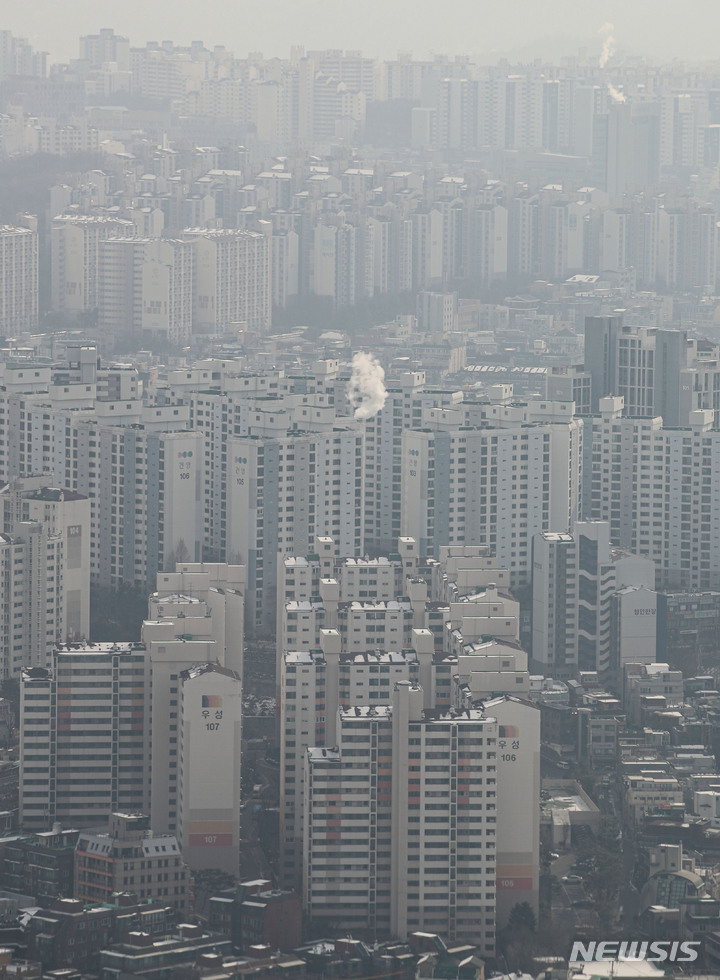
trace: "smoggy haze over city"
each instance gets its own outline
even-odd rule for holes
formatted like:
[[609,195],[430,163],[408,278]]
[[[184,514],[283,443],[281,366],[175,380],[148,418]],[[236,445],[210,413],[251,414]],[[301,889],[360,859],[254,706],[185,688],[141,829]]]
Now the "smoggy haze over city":
[[260,4],[236,3],[208,0],[200,6],[128,0],[122,4],[77,0],[61,5],[54,0],[17,0],[2,5],[4,27],[28,38],[35,48],[47,49],[57,62],[77,57],[77,37],[107,24],[130,36],[134,44],[142,45],[147,40],[171,39],[180,44],[202,39],[207,45],[224,44],[240,57],[247,51],[261,51],[267,56],[286,56],[291,45],[361,49],[369,56],[392,58],[400,51],[411,51],[415,57],[462,53],[493,59],[501,56],[558,58],[576,53],[581,46],[601,53],[603,24],[613,23],[618,52],[661,59],[710,59],[718,56],[714,41],[720,32],[720,6],[711,0],[687,0],[680,5],[674,0],[608,0],[601,3],[549,0],[539,4],[528,0],[506,0],[499,4],[483,4],[462,0],[450,6],[399,0],[390,5],[378,0],[355,4],[333,0],[265,0]]

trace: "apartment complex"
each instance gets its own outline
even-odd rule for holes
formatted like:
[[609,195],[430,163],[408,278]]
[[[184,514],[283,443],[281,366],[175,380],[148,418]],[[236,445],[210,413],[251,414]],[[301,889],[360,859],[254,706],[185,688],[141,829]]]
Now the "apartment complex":
[[[228,702],[228,725],[212,730],[216,742],[225,746],[229,778],[240,770],[240,738],[237,729],[237,678],[242,678],[245,567],[232,565],[191,563],[158,577],[158,590],[149,598],[149,619],[143,624],[142,637],[148,648],[148,668],[152,681],[153,697],[145,702],[146,721],[152,737],[150,758],[149,811],[154,832],[178,835],[183,847],[190,844],[194,821],[206,818],[190,814],[199,808],[196,800],[189,796],[187,776],[183,780],[183,760],[190,766],[192,756],[188,716],[183,714],[183,693],[186,689],[183,673],[198,665],[215,663],[233,674],[234,699]],[[234,835],[230,844],[216,829],[205,834],[207,841],[192,840],[200,860],[203,853],[211,856],[213,848],[236,847]],[[220,720],[203,718],[204,707],[197,705],[196,720],[208,724]],[[220,682],[219,677],[211,672],[204,682]],[[219,795],[226,793],[226,786],[213,783]],[[211,810],[212,795],[206,791],[207,810]],[[184,811],[183,839],[180,822]],[[183,737],[188,750],[182,754]],[[229,728],[234,738],[226,741]],[[232,834],[238,833],[235,821]]]
[[691,411],[689,427],[664,428],[661,418],[631,418],[623,416],[623,400],[617,396],[600,399],[600,414],[586,421],[583,518],[609,522],[611,542],[622,548],[654,561],[656,569],[656,586],[674,591],[716,589],[720,584],[720,543],[713,529],[715,517],[720,511],[720,490],[712,476],[719,464],[720,431],[713,429],[713,412],[707,408]]
[[435,423],[422,430],[404,430],[402,437],[402,533],[418,540],[421,553],[436,555],[440,546],[453,544],[486,545],[497,555],[499,565],[509,569],[513,586],[529,582],[532,569],[532,538],[536,533],[556,527],[567,527],[579,516],[582,468],[583,422],[573,416],[573,404],[537,403],[533,405],[493,404],[480,408],[485,424],[473,426],[470,420],[438,416]]
[[[57,820],[79,828],[97,828],[112,812],[148,813],[154,834],[175,836],[197,867],[217,866],[217,855],[237,855],[239,816],[240,728],[245,569],[240,566],[195,564],[158,577],[158,590],[149,599],[150,618],[143,625],[140,643],[81,643],[56,646],[50,667],[29,667],[22,672],[20,718],[20,823],[26,830],[44,830]],[[189,769],[197,764],[197,725],[210,724],[202,698],[215,702],[227,699],[226,709],[229,722],[212,744],[224,745],[224,757],[235,781],[204,787],[200,802],[189,793]],[[214,821],[207,813],[229,809],[224,803],[215,805],[215,794],[224,793],[229,785],[237,790],[225,819],[232,829],[203,831],[204,821]],[[201,691],[210,683],[223,690]],[[206,772],[214,771],[210,765],[199,763]],[[202,728],[214,736],[222,730]]]
[[152,583],[157,573],[173,566],[179,550],[184,558],[199,559],[202,539],[201,483],[202,443],[200,434],[187,429],[187,408],[143,406],[122,370],[98,373],[96,362],[80,362],[60,384],[52,384],[49,369],[33,371],[26,368],[13,373],[0,396],[0,417],[17,435],[0,446],[0,475],[7,480],[43,474],[45,484],[90,498],[90,571],[93,582],[111,587],[123,582]]
[[[499,806],[502,781],[537,788],[537,743],[532,747],[532,734],[527,731],[528,752],[499,752],[499,742],[520,742],[520,726],[508,724],[516,715],[509,706],[502,726],[489,710],[467,708],[460,712],[424,708],[424,694],[416,683],[396,682],[390,706],[341,708],[338,714],[338,747],[307,749],[303,873],[303,897],[306,911],[314,921],[342,922],[345,927],[404,937],[415,930],[439,932],[451,939],[478,942],[486,955],[494,953],[496,924],[500,927],[510,909],[498,909],[498,889],[512,889],[512,901],[533,899],[536,877],[537,830],[532,831],[533,816],[527,821],[529,852],[499,857],[500,814],[504,820],[511,799]],[[498,759],[503,755],[513,758],[511,772],[500,771]],[[534,707],[523,705],[533,715],[540,715]],[[517,848],[518,835],[507,835]]]
[[[278,636],[281,760],[280,776],[281,876],[286,887],[298,883],[302,870],[304,910],[314,918],[341,921],[348,926],[401,935],[401,929],[431,928],[432,915],[417,925],[417,917],[398,910],[399,924],[391,924],[390,844],[381,837],[381,817],[387,834],[399,818],[393,807],[406,796],[402,772],[395,774],[391,733],[394,722],[394,691],[410,685],[422,715],[428,719],[473,712],[480,719],[482,701],[513,702],[515,714],[524,712],[529,685],[526,654],[519,645],[519,605],[495,583],[507,583],[510,576],[483,547],[443,546],[439,559],[419,557],[416,541],[400,537],[397,553],[375,559],[339,558],[332,538],[317,537],[313,555],[282,559],[279,566],[286,599],[278,604]],[[519,895],[536,905],[538,845],[530,807],[529,849],[520,856],[511,835],[500,841],[502,875],[492,875],[492,893],[478,898],[503,922]],[[514,762],[522,758],[530,779],[521,783],[519,794],[535,792],[538,777],[539,713],[530,705],[530,719],[524,722],[528,755],[506,752]],[[408,902],[414,909],[440,910],[440,888],[445,917],[454,903],[444,881],[427,902],[413,889]],[[459,921],[445,919],[441,929],[465,936],[472,915],[465,886],[458,891]],[[359,862],[337,863],[338,854],[358,857],[366,846],[353,831],[373,840],[370,878]],[[361,823],[369,808],[353,796],[361,791],[371,793],[370,820],[377,810],[377,831]],[[376,754],[384,737],[388,743],[384,761],[351,743],[365,738]],[[357,802],[361,825],[349,824],[348,809]],[[354,885],[340,901],[341,881],[350,875]],[[323,815],[326,806],[332,811],[332,830]],[[520,812],[529,808],[519,799],[512,803]],[[308,795],[314,786],[320,795],[316,801]],[[447,793],[428,789],[427,793],[445,798]],[[508,735],[518,725],[508,719]],[[365,726],[363,736],[349,729]],[[447,761],[435,771],[448,773]]]

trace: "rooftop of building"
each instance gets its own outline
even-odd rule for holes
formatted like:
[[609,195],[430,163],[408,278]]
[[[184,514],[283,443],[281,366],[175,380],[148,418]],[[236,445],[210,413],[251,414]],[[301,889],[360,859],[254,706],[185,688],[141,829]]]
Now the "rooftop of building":
[[163,857],[174,855],[180,855],[181,851],[176,837],[172,835],[143,837],[133,840],[115,838],[110,833],[96,834],[81,831],[78,841],[78,851],[84,851],[100,855],[110,855],[116,843],[123,851],[129,847],[134,845],[142,851],[144,858]]
[[64,644],[56,644],[54,650],[55,654],[91,655],[106,654],[132,654],[145,652],[145,643],[134,641],[124,641],[112,642],[108,641],[100,642],[81,641],[76,643],[69,642]]
[[341,720],[345,718],[368,718],[372,717],[379,718],[390,718],[392,713],[392,708],[388,705],[374,706],[364,705],[347,707],[341,706],[339,709],[339,715]]
[[154,602],[161,602],[171,604],[200,604],[203,600],[185,593],[175,593],[163,594],[155,592],[150,595],[150,600]]
[[387,600],[350,600],[339,602],[338,608],[342,610],[363,611],[397,611],[411,608],[411,604],[409,599],[404,597],[396,597],[398,598]]
[[209,673],[214,673],[240,681],[240,675],[236,672],[217,663],[206,662],[197,664],[189,668],[180,672],[180,679],[184,682],[194,680]]
[[90,499],[84,495],[71,490],[51,487],[46,487],[26,494],[26,499],[53,502],[69,502]]
[[551,542],[555,542],[572,543],[574,540],[574,536],[570,533],[566,532],[544,531],[540,533],[544,540]]

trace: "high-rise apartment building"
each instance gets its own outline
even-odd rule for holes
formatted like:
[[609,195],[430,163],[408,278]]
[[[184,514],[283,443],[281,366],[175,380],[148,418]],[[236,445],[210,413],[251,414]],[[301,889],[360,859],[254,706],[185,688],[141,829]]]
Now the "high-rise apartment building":
[[422,427],[424,415],[430,408],[457,407],[462,397],[461,392],[426,388],[424,371],[409,371],[400,373],[397,379],[386,383],[387,398],[381,409],[365,423],[365,548],[371,553],[387,554],[392,552],[401,533],[401,496],[402,433],[406,429]]
[[111,28],[102,28],[97,34],[81,36],[79,42],[79,56],[81,60],[87,61],[91,68],[101,68],[108,62],[116,64],[119,71],[128,71],[130,66],[130,43],[128,38],[116,34]]
[[0,79],[18,75],[45,77],[47,73],[48,52],[35,52],[26,38],[14,36],[9,30],[2,30],[0,34]]
[[494,404],[481,408],[487,419],[483,425],[470,426],[452,417],[447,421],[441,416],[423,430],[404,430],[402,438],[402,532],[418,541],[421,554],[436,554],[441,546],[450,544],[487,545],[497,556],[499,566],[509,568],[512,586],[529,581],[531,570],[531,544],[534,533],[554,527],[568,527],[580,514],[583,421],[573,416],[571,403],[538,402],[521,405]]
[[[191,767],[199,736],[216,733],[228,765],[228,784],[240,767],[240,742],[237,725],[239,692],[242,674],[245,568],[236,565],[188,563],[178,565],[176,571],[158,575],[157,590],[149,599],[149,619],[143,624],[142,637],[148,651],[148,668],[152,684],[152,699],[145,700],[146,724],[151,734],[149,808],[153,830],[158,833],[175,833],[190,848],[196,866],[217,866],[212,855],[237,853],[237,821],[227,815],[226,782],[216,783],[220,804],[214,808],[214,795],[204,786],[203,806],[188,787],[189,770],[183,775],[185,762]],[[186,688],[183,672],[209,662],[230,671],[226,685],[233,697],[228,703],[228,726],[197,732],[197,724],[211,724],[224,720],[203,716],[201,685],[222,686],[227,678],[211,672],[203,684]],[[218,691],[205,693],[212,700]],[[189,699],[183,708],[185,693]],[[230,821],[232,829],[224,827]]]
[[350,422],[318,432],[287,432],[285,423],[272,435],[275,416],[269,412],[266,427],[254,429],[257,434],[229,439],[227,449],[232,468],[227,487],[227,554],[238,557],[248,566],[248,628],[262,631],[273,632],[277,588],[277,554],[311,553],[316,534],[331,534],[345,555],[359,555],[363,547],[363,435],[360,423]]
[[80,214],[69,214],[54,217],[51,223],[51,303],[53,310],[75,316],[98,309],[99,295],[99,243],[110,238],[129,238],[135,235],[135,227],[132,222],[116,217],[93,216]]
[[211,663],[194,665],[180,673],[179,751],[177,833],[185,861],[194,870],[220,867],[239,875],[240,815],[242,682],[239,672]]
[[[281,877],[286,886],[298,885],[301,866],[305,783],[303,766],[307,748],[336,745],[338,708],[389,705],[393,684],[402,679],[421,684],[427,708],[446,710],[459,703],[452,688],[457,671],[461,670],[464,694],[489,697],[506,692],[521,696],[528,691],[527,656],[517,644],[519,605],[507,595],[499,595],[492,581],[508,582],[508,570],[499,570],[485,548],[441,548],[441,560],[418,557],[416,541],[401,537],[396,555],[374,559],[338,558],[331,538],[317,538],[313,556],[284,558],[279,567],[286,599],[278,604],[278,662],[281,757],[280,763]],[[504,640],[495,646],[488,637],[502,635]]]
[[720,452],[720,432],[712,428],[714,414],[710,409],[691,411],[689,427],[665,429],[660,418],[624,418],[622,398],[601,398],[599,414],[588,420],[585,444],[588,457],[584,468],[583,515],[586,519],[609,522],[611,542],[623,549],[654,561],[656,569],[656,587],[676,591],[717,589],[720,585],[720,542],[714,528],[720,506],[718,481],[714,479]]
[[[72,491],[59,490],[48,486],[45,477],[13,479],[0,490],[0,504],[3,510],[2,524],[4,532],[12,535],[21,521],[28,527],[33,523],[42,524],[51,538],[60,539],[62,554],[59,578],[60,604],[54,640],[78,640],[89,636],[89,617],[91,508],[88,497]],[[30,661],[21,665],[26,667],[31,663],[46,665],[37,661]]]
[[105,240],[99,244],[98,272],[98,293],[99,327],[110,339],[134,341],[138,345],[163,339],[174,345],[187,345],[191,339],[193,316],[193,276],[192,271],[193,249],[191,242],[163,239],[129,238]]
[[612,101],[607,111],[607,136],[605,170],[605,187],[612,201],[622,202],[624,196],[640,191],[654,188],[659,181],[660,139],[660,107],[657,103],[627,101],[624,97],[622,101]]
[[589,371],[585,370],[584,365],[550,365],[546,377],[545,397],[550,401],[567,402],[575,402],[575,414],[583,416],[591,413],[591,391],[592,377]]
[[318,296],[328,297],[340,308],[353,305],[356,301],[357,287],[357,270],[358,228],[344,221],[344,217],[341,212],[335,224],[325,223],[319,224],[315,227],[313,246],[313,263],[312,292]]
[[[227,707],[232,735],[225,755],[230,771],[239,773],[241,749],[239,731],[245,569],[237,566],[192,564],[158,576],[158,591],[149,598],[150,619],[143,624],[141,643],[66,644],[55,648],[51,668],[31,667],[22,673],[20,724],[21,733],[20,822],[29,829],[41,829],[57,820],[83,828],[95,828],[116,811],[149,813],[154,833],[179,835],[179,807],[185,803],[183,833],[197,866],[217,866],[212,855],[232,853],[237,847],[237,820],[229,844],[222,834],[207,831],[207,840],[191,840],[191,835],[204,833],[196,822],[228,819],[210,815],[223,810],[224,804],[215,805],[213,793],[204,787],[205,814],[191,795],[180,796],[180,785],[187,787],[195,746],[191,715],[206,723],[201,691],[196,686],[183,714],[183,682],[179,675],[199,664],[212,664],[230,672],[221,681],[234,690]],[[212,667],[207,673],[217,688],[221,679]],[[217,699],[218,690],[203,695]]]
[[148,683],[145,645],[138,643],[122,644],[102,643],[56,647],[50,667],[29,667],[22,672],[20,698],[20,825],[27,830],[46,830],[58,821],[77,828],[94,827],[105,822],[112,811],[146,811],[148,785],[145,710]]
[[0,644],[0,668],[3,678],[18,677],[25,666],[32,665],[45,668],[57,640],[64,635],[63,553],[63,543],[60,535],[49,533],[46,526],[38,522],[20,522],[15,525],[13,534],[0,534],[0,599],[5,627]]
[[3,554],[0,582],[0,599],[6,626],[0,644],[0,671],[4,678],[19,678],[24,667],[49,667],[54,646],[69,639],[76,640],[88,636],[90,565],[89,559],[90,519],[89,500],[79,494],[47,488],[42,477],[31,480],[13,481],[0,490],[3,532],[0,536],[0,550]]
[[[696,358],[689,363],[689,354],[694,349],[688,343],[687,331],[652,327],[639,327],[623,324],[621,316],[587,317],[585,321],[585,370],[591,376],[591,411],[598,412],[601,398],[609,395],[623,397],[625,415],[647,417],[662,416],[666,427],[688,424],[689,411],[695,408],[715,408],[714,404],[694,403],[688,392],[698,388],[693,373],[688,377],[688,369],[702,369],[702,361]],[[708,362],[707,367],[716,367]]]
[[5,336],[32,330],[38,326],[38,244],[37,231],[30,228],[4,225],[0,227],[0,267],[2,274],[0,281],[0,329]]
[[194,255],[193,268],[193,331],[202,334],[221,334],[243,326],[253,333],[265,334],[270,330],[272,290],[270,239],[263,234],[233,229],[216,231],[192,228],[184,230],[184,238],[192,243]]
[[[536,905],[538,840],[537,817],[526,803],[539,788],[539,711],[528,703],[503,699],[491,702],[488,709],[468,707],[461,711],[424,708],[424,693],[416,683],[406,680],[395,683],[390,706],[358,706],[339,709],[336,748],[308,748],[305,763],[305,796],[303,898],[306,912],[314,921],[333,920],[350,928],[403,937],[419,929],[479,944],[486,955],[494,953],[496,925],[501,926],[507,912],[498,921],[498,886],[512,892],[512,903],[520,897]],[[521,804],[517,819],[526,822],[528,834],[523,853],[508,851],[502,863],[499,857],[499,833],[506,810],[500,806],[503,782],[508,782],[506,806]],[[516,706],[536,720],[535,730],[521,727]],[[518,837],[512,832],[506,839],[517,848]],[[501,767],[500,756],[512,757],[512,762]]]
[[[655,566],[651,559],[626,554],[611,547],[608,522],[575,522],[570,532],[544,532],[535,536],[533,543],[533,634],[532,655],[536,671],[560,679],[574,678],[579,670],[597,671],[607,679],[622,680],[623,656],[629,656],[639,662],[651,662],[655,654],[656,621]],[[636,603],[637,613],[629,608],[631,596]]]
[[280,838],[282,842],[280,878],[289,887],[298,887],[302,871],[305,792],[305,756],[310,746],[336,746],[339,735],[337,724],[338,708],[364,705],[386,709],[395,683],[401,680],[418,681],[422,674],[430,694],[432,684],[431,673],[434,648],[432,637],[427,631],[413,631],[412,646],[387,653],[381,648],[350,656],[343,653],[341,636],[336,629],[323,629],[319,647],[307,652],[288,652],[283,658],[281,669],[280,716],[281,738],[280,793]]

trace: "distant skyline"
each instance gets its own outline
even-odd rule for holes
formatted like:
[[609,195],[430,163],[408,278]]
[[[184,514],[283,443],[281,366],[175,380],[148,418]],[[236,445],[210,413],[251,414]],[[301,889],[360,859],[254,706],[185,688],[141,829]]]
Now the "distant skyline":
[[716,38],[720,32],[720,5],[708,0],[612,0],[597,5],[571,0],[546,0],[542,4],[525,0],[506,0],[493,6],[460,0],[452,7],[443,4],[419,5],[407,0],[398,0],[392,5],[375,0],[350,5],[346,0],[266,0],[254,6],[245,1],[230,5],[220,0],[206,0],[202,5],[167,5],[145,0],[126,0],[121,6],[104,0],[75,0],[64,6],[52,0],[14,0],[4,6],[1,28],[28,38],[35,48],[48,51],[56,63],[77,57],[78,37],[108,26],[130,37],[133,44],[141,47],[148,41],[170,40],[183,45],[199,39],[209,48],[223,44],[239,58],[258,50],[268,57],[287,57],[291,47],[361,49],[366,56],[392,59],[402,50],[419,60],[437,54],[466,54],[488,60],[507,55],[523,57],[575,55],[581,46],[600,57],[603,24],[613,23],[616,48],[628,55],[640,55],[653,59],[718,60]]

